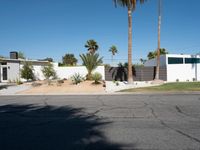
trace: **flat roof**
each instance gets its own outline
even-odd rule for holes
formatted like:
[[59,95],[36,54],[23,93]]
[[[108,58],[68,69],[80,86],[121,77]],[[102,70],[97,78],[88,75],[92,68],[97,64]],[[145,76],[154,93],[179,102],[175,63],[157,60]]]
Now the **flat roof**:
[[49,61],[43,61],[37,60],[33,60],[19,59],[14,59],[4,58],[0,58],[0,62],[6,62],[4,61],[11,62],[31,62],[44,63],[49,63]]

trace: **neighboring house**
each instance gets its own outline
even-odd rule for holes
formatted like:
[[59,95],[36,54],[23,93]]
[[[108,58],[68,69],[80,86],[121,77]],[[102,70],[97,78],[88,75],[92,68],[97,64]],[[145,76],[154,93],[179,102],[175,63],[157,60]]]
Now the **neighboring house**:
[[16,79],[20,79],[20,70],[22,69],[24,61],[31,63],[34,69],[35,78],[39,80],[40,80],[44,79],[43,74],[42,75],[41,70],[42,66],[44,66],[48,64],[48,61],[29,60],[19,59],[18,58],[18,53],[16,52],[10,52],[10,58],[1,58],[0,61],[0,82],[7,82],[11,81],[12,82],[18,80]]
[[[16,52],[10,52],[10,57],[9,59],[5,58],[0,58],[0,82],[9,82],[9,81],[13,82],[20,78],[23,82],[23,80],[20,75],[20,70],[22,69],[24,62],[30,62],[33,67],[33,69],[34,75],[36,80],[43,80],[45,79],[41,70],[43,66],[47,66],[49,62],[47,61],[34,60],[30,60],[18,59],[18,53]],[[63,67],[59,67],[58,64],[59,63],[53,63],[54,68],[57,74],[57,77],[61,79],[68,79],[72,77],[75,73],[78,73],[83,76],[86,76],[87,72],[86,66]],[[105,80],[105,71],[104,66],[98,66],[95,70],[94,72],[98,72],[102,75],[102,79]]]
[[[167,54],[165,55],[161,55],[160,58],[160,67],[166,67],[166,72],[167,80],[168,82],[183,81],[200,81],[200,55],[191,55],[173,54]],[[144,65],[147,67],[155,67],[156,65],[156,58],[154,59],[148,60]]]

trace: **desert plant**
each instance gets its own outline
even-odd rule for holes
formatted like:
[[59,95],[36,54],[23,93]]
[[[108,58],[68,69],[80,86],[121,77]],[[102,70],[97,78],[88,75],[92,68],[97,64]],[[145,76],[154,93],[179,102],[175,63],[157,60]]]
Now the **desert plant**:
[[51,78],[56,78],[56,73],[54,69],[52,64],[50,63],[49,62],[48,66],[44,66],[42,69],[42,72],[45,78],[48,80]]
[[93,79],[95,84],[99,84],[100,82],[101,79],[102,81],[102,75],[99,73],[97,72],[92,75],[92,79]]
[[84,82],[84,77],[79,74],[80,73],[76,73],[71,77],[73,84],[77,84],[76,85],[82,82],[83,80]]
[[99,66],[97,65],[101,65],[102,63],[102,61],[103,57],[99,58],[99,54],[95,53],[96,54],[88,54],[90,53],[86,54],[86,55],[84,54],[80,55],[81,58],[83,62],[83,64],[86,68],[88,72],[87,76],[85,77],[89,80],[93,79],[92,78],[92,71],[93,71]]
[[32,65],[28,62],[24,62],[24,64],[21,70],[21,77],[27,80],[28,81],[29,80],[33,80],[34,79],[34,75],[33,70],[34,70]]

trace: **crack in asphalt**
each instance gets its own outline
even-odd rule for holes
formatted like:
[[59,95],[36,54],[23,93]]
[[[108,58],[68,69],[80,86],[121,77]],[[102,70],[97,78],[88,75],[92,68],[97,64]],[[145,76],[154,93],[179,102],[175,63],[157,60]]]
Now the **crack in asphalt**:
[[180,106],[176,105],[175,108],[177,112],[185,116],[191,118],[200,120],[198,119],[200,118],[194,117],[186,113],[182,110]]
[[[149,107],[151,111],[151,112],[155,119],[157,119],[160,123],[162,125],[167,128],[172,130],[188,138],[191,140],[195,141],[199,143],[200,143],[200,140],[199,139],[192,136],[178,129],[171,127],[164,122],[163,120],[159,119],[155,112],[155,110],[151,107]],[[177,109],[181,112],[182,112],[181,109]]]

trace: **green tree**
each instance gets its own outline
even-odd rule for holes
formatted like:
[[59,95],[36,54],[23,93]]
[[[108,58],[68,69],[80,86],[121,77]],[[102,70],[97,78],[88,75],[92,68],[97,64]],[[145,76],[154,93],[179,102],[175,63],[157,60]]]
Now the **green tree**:
[[25,59],[26,58],[24,52],[20,51],[18,53],[18,58]]
[[[149,52],[147,56],[148,60],[153,59],[157,57],[157,50]],[[164,55],[169,53],[168,52],[166,49],[162,48],[160,50],[160,55]]]
[[113,61],[113,55],[114,57],[116,53],[118,53],[117,47],[114,45],[110,47],[109,52],[113,53],[112,54],[112,63]]
[[64,66],[65,65],[69,65],[72,66],[76,65],[78,61],[75,57],[74,54],[65,54],[65,57],[64,55],[62,59],[63,61]]
[[99,54],[95,53],[95,54],[86,53],[88,54],[84,54],[80,55],[81,60],[82,58],[83,64],[86,68],[88,72],[87,76],[85,77],[89,80],[92,80],[92,71],[94,71],[97,67],[103,63],[102,58],[103,60],[103,57],[99,58]]
[[53,62],[53,58],[48,57],[44,59],[41,61],[46,61]]
[[147,0],[113,0],[116,6],[119,5],[123,7],[126,7],[128,10],[128,82],[131,83],[133,82],[132,67],[132,12],[135,10],[137,2],[140,2],[141,4],[145,2]]
[[28,81],[29,80],[33,80],[34,79],[34,75],[33,70],[34,70],[32,65],[30,65],[32,64],[28,62],[24,62],[24,64],[21,70],[21,77],[27,80]]
[[98,44],[95,40],[91,39],[92,40],[88,40],[85,45],[85,48],[87,48],[90,54],[94,54],[99,48]]
[[52,64],[50,63],[49,62],[48,66],[44,66],[42,69],[42,72],[45,78],[48,80],[52,77],[52,78],[56,78],[56,73],[54,69]]

